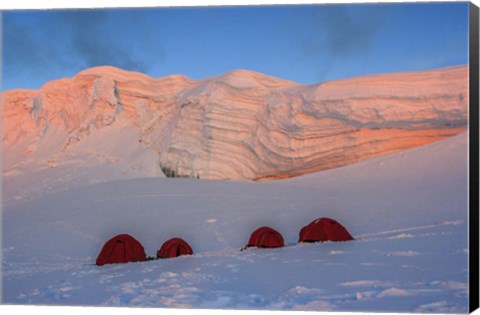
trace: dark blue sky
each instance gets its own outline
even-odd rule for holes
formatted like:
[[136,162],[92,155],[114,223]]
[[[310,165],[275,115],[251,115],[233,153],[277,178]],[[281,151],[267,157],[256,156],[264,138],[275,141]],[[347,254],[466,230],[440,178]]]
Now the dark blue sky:
[[71,77],[83,69],[100,65],[111,65],[130,70],[143,72],[155,78],[171,74],[182,74],[198,79],[237,69],[248,69],[302,83],[312,83],[366,74],[429,69],[468,63],[468,2],[451,3],[359,4],[235,7],[84,10],[30,11],[3,11],[3,89],[20,88],[38,88],[48,81],[63,77]]

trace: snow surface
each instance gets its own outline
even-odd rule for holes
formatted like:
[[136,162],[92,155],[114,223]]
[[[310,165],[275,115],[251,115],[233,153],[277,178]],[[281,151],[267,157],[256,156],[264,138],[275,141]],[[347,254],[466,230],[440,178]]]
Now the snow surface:
[[[4,184],[2,200],[4,206],[19,199],[24,200],[36,197],[49,192],[61,191],[80,186],[115,180],[143,177],[165,177],[158,164],[154,162],[158,159],[157,152],[143,146],[137,141],[140,131],[133,128],[120,119],[119,123],[108,128],[95,130],[94,134],[86,135],[82,142],[76,144],[74,148],[68,151],[62,151],[52,154],[56,150],[55,146],[62,142],[61,135],[54,132],[40,142],[36,151],[30,158],[23,160],[21,150],[4,149],[3,160],[3,180]],[[123,141],[111,141],[116,138]],[[13,165],[16,167],[5,167]]]
[[[119,180],[87,185],[77,185],[63,191],[54,191],[46,187],[34,187],[35,196],[27,195],[31,189],[26,181],[5,180],[5,190],[26,192],[4,203],[2,218],[3,304],[82,305],[199,308],[414,312],[460,313],[468,310],[467,190],[468,186],[467,137],[465,133],[454,137],[419,148],[372,159],[340,168],[286,180],[266,183],[155,178]],[[100,249],[109,238],[119,233],[130,233],[144,245],[147,254],[153,255],[166,238],[180,236],[189,242],[195,254],[189,257],[97,267],[93,264]],[[312,244],[296,244],[300,228],[312,220],[324,216],[334,218],[343,224],[357,240],[352,242]],[[288,246],[284,248],[238,250],[246,243],[251,232],[262,225],[269,225],[282,233]],[[46,177],[56,174],[52,169],[41,174]]]

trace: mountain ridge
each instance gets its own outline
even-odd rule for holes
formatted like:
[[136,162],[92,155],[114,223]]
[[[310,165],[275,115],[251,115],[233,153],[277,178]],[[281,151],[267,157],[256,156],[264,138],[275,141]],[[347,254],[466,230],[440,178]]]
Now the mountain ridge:
[[304,87],[317,87],[335,82],[342,82],[363,79],[376,78],[380,76],[402,76],[419,73],[427,73],[441,71],[462,71],[469,66],[467,65],[457,65],[425,70],[400,72],[393,72],[366,74],[345,78],[321,81],[316,83],[300,83],[288,79],[284,79],[252,70],[244,69],[235,69],[222,73],[205,77],[200,79],[195,79],[179,73],[175,74],[170,74],[158,77],[154,77],[141,72],[123,69],[118,67],[107,65],[101,65],[81,70],[71,77],[62,77],[47,82],[37,89],[31,88],[14,88],[0,92],[3,93],[21,91],[36,91],[42,89],[43,85],[62,80],[67,80],[72,79],[77,76],[87,76],[91,75],[96,76],[100,76],[105,75],[114,77],[114,74],[123,76],[125,75],[143,77],[150,80],[175,79],[184,79],[190,81],[199,81],[210,80],[215,78],[243,73],[249,73],[250,75],[266,77],[292,83]]

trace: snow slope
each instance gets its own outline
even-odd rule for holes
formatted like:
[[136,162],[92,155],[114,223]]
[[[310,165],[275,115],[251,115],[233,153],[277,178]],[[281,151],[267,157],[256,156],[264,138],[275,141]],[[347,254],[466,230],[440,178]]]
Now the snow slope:
[[[468,300],[467,200],[467,134],[463,134],[418,148],[372,159],[336,169],[290,179],[268,183],[155,178],[121,180],[76,187],[58,192],[49,192],[48,187],[36,187],[37,196],[9,201],[3,208],[3,303],[21,304],[77,305],[310,310],[466,313]],[[152,256],[167,237],[180,236],[191,244],[195,254],[189,257],[98,267],[92,264],[105,241],[118,233],[130,233],[144,245],[147,253]],[[344,224],[357,240],[343,243],[296,244],[299,228],[320,216],[329,216]],[[281,232],[289,246],[277,249],[239,251],[254,229],[268,224]],[[18,192],[22,187],[5,187]]]

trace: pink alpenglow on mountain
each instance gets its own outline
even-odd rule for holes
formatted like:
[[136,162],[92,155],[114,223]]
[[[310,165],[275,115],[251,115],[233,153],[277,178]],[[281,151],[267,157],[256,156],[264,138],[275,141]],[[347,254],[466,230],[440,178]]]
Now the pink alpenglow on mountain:
[[2,93],[3,129],[3,167],[5,176],[33,172],[64,165],[74,166],[78,169],[85,166],[106,165],[113,167],[118,175],[185,177],[208,179],[262,180],[286,178],[337,167],[376,156],[422,145],[458,134],[466,129],[468,104],[468,67],[463,66],[419,72],[367,76],[312,85],[303,85],[245,70],[239,70],[196,81],[180,75],[152,78],[142,74],[105,66],[85,70],[72,77],[49,82],[38,90],[12,90]]

